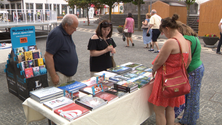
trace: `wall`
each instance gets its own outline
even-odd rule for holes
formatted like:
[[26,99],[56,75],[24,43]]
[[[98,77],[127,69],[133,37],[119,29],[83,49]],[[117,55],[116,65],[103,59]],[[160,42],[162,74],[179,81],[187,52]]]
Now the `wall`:
[[215,35],[220,36],[220,32],[218,26],[218,24],[222,17],[222,9],[221,4],[222,6],[222,0],[213,0],[209,1],[200,5],[200,9],[199,22],[199,27],[198,36],[204,36],[206,34],[217,34]]
[[178,14],[179,15],[179,19],[178,20],[186,24],[187,24],[187,8],[185,7],[174,6],[170,6],[169,18],[170,17],[174,16],[172,15],[174,14]]

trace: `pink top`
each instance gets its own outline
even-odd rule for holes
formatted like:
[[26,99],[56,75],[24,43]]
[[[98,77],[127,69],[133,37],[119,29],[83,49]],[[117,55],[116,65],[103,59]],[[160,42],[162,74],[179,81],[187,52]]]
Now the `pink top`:
[[127,20],[127,24],[126,24],[125,28],[129,30],[128,31],[129,33],[133,33],[133,31],[134,19],[129,17],[127,17],[126,20]]

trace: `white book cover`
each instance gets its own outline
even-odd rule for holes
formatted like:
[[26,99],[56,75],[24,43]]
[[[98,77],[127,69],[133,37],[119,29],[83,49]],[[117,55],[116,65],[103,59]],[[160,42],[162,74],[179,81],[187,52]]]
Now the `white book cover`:
[[43,104],[51,109],[54,109],[59,107],[62,106],[72,103],[74,102],[70,99],[66,97],[59,97],[61,98],[54,99],[43,103]]
[[30,92],[30,94],[31,94],[39,98],[41,98],[53,95],[57,95],[64,92],[62,91],[64,90],[54,87],[46,87],[44,88],[38,89]]
[[111,77],[115,76],[116,75],[118,74],[106,71],[102,71],[100,72],[94,73],[94,76],[100,76],[104,74],[105,74],[105,78],[108,79]]

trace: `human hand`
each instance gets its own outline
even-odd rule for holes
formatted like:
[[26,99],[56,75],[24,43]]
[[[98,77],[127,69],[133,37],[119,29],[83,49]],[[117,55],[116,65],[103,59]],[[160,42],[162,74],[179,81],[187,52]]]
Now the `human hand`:
[[108,52],[111,52],[113,50],[113,46],[111,45],[110,45],[106,48]]
[[51,79],[54,85],[57,85],[59,82],[59,77],[56,73],[55,75],[51,76]]

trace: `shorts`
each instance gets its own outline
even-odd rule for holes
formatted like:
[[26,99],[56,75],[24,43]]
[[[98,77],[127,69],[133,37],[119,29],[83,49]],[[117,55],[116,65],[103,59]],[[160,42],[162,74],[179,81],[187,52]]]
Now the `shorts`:
[[126,38],[127,37],[131,37],[132,35],[132,33],[125,33]]
[[161,33],[159,29],[152,29],[152,42],[157,42],[157,38],[159,37],[160,33]]
[[56,72],[56,73],[59,77],[59,83],[56,85],[52,82],[49,72],[47,72],[48,81],[48,85],[50,86],[54,86],[57,87],[62,84],[65,83],[70,82],[68,81],[73,81],[74,80],[74,76],[68,77],[70,76],[65,76],[65,75],[57,71]]

